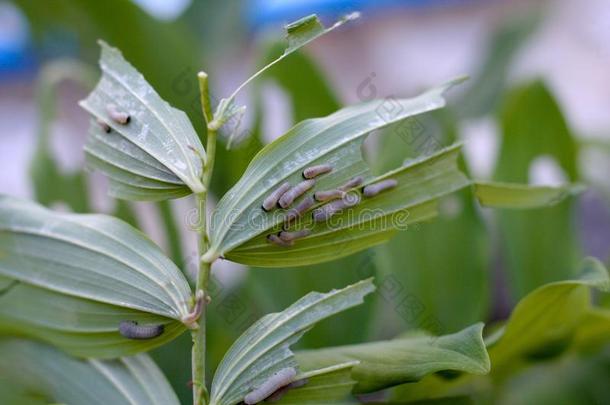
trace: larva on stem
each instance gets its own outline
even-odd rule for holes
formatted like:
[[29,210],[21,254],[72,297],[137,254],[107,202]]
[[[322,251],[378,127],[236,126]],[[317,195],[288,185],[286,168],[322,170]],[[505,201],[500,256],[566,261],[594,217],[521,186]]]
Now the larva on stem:
[[123,336],[129,339],[139,340],[143,340],[150,339],[160,336],[164,331],[164,325],[138,325],[138,323],[134,321],[121,321],[119,325],[119,333]]
[[297,372],[294,368],[285,368],[280,370],[268,378],[265,382],[245,396],[244,401],[245,405],[252,405],[262,401],[271,395],[279,389],[291,383],[296,376]]

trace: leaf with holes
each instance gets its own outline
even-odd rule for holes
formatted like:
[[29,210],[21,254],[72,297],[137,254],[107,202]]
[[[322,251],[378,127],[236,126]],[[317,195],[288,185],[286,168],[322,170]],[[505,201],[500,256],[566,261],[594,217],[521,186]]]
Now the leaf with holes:
[[298,365],[290,348],[305,333],[318,322],[340,312],[362,303],[364,297],[375,289],[371,280],[365,280],[340,290],[334,290],[325,294],[313,292],[305,296],[280,313],[269,314],[259,320],[240,336],[225,355],[216,372],[212,385],[210,405],[233,405],[243,400],[248,393],[265,382],[272,375],[282,369],[290,367],[297,369]]
[[204,188],[201,180],[205,151],[193,127],[185,113],[172,107],[158,95],[139,72],[125,60],[119,51],[100,40],[102,51],[100,62],[102,76],[94,91],[79,104],[93,116],[85,149],[89,166],[102,172],[110,178],[110,194],[118,198],[133,200],[164,200],[201,192]]
[[50,346],[29,341],[13,339],[1,339],[0,344],[0,373],[3,381],[21,389],[31,397],[35,396],[45,400],[43,403],[136,405],[178,405],[179,401],[168,382],[153,361],[146,355],[110,360],[76,359]]
[[[257,154],[238,183],[222,198],[213,214],[210,229],[211,247],[205,258],[221,256],[241,263],[269,267],[304,265],[326,261],[347,255],[387,240],[397,228],[405,228],[408,224],[428,219],[435,215],[437,199],[471,184],[457,166],[458,144],[408,163],[379,177],[374,176],[362,155],[362,142],[370,132],[415,115],[443,107],[445,103],[443,93],[459,80],[431,90],[415,98],[394,100],[395,113],[390,116],[384,115],[384,101],[374,101],[343,109],[324,118],[307,120],[298,124],[282,137],[268,145]],[[289,247],[268,244],[267,237],[280,231],[289,220],[292,210],[318,191],[334,190],[356,178],[361,178],[363,183],[346,188],[346,202],[350,199],[361,202],[326,220],[316,222],[308,212],[303,212],[302,218],[293,222],[289,229],[307,228],[311,234]],[[303,170],[314,165],[331,165],[332,171],[315,178],[315,186],[294,202],[291,207],[267,212],[262,208],[264,200],[286,182],[294,186],[303,181]],[[374,196],[362,196],[361,187],[384,180],[395,182],[393,188]],[[318,202],[308,210],[325,205]]]
[[[89,215],[57,213],[27,201],[4,196],[0,198],[0,284],[4,287],[0,296],[0,333],[20,334],[47,341],[80,356],[111,357],[144,351],[168,341],[186,329],[181,320],[190,312],[191,294],[186,280],[178,268],[148,239],[138,231],[119,220],[102,215]],[[128,340],[119,333],[119,324],[123,320],[165,326],[162,335],[149,340]]]

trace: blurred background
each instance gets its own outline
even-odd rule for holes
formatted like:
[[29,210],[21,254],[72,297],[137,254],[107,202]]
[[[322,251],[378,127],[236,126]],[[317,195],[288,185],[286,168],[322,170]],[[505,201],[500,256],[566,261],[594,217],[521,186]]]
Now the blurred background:
[[[416,328],[449,334],[480,320],[492,324],[507,317],[518,299],[542,284],[574,276],[581,257],[592,255],[607,263],[610,256],[610,2],[602,0],[508,1],[476,0],[267,0],[202,1],[190,0],[17,0],[0,2],[0,192],[33,199],[61,210],[112,213],[144,230],[190,275],[195,271],[196,244],[184,218],[192,203],[188,198],[168,203],[129,203],[108,199],[103,177],[84,169],[83,145],[89,117],[77,105],[97,80],[98,38],[117,47],[169,103],[187,112],[199,132],[204,131],[196,79],[199,69],[210,74],[213,100],[224,97],[273,56],[282,52],[282,25],[314,12],[328,23],[351,11],[362,11],[362,18],[319,40],[270,70],[240,96],[249,109],[239,126],[232,123],[237,142],[230,151],[220,147],[212,195],[217,201],[237,180],[256,151],[302,119],[327,115],[342,106],[368,100],[411,96],[428,87],[465,74],[471,79],[451,94],[448,109],[418,118],[407,140],[387,129],[367,140],[366,157],[377,171],[399,166],[404,159],[421,154],[424,148],[415,138],[440,147],[459,140],[465,144],[463,166],[474,178],[542,184],[584,182],[589,190],[550,209],[519,212],[481,210],[467,189],[443,201],[440,218],[401,233],[388,244],[328,264],[294,269],[248,269],[225,261],[215,264],[209,346],[212,370],[233,340],[260,315],[282,309],[311,290],[324,291],[375,275],[380,292],[363,306],[319,325],[304,337],[300,347],[322,347],[392,337]],[[601,349],[584,358],[551,360],[483,391],[499,403],[603,403],[609,399],[610,353]],[[187,335],[152,353],[185,403],[190,399],[190,339]]]

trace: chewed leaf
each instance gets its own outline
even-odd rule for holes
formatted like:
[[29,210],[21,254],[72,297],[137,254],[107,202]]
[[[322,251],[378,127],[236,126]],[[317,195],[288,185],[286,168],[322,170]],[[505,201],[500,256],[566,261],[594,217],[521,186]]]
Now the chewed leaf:
[[447,370],[478,374],[487,374],[490,369],[490,362],[482,337],[483,324],[476,324],[454,334],[439,336],[415,335],[398,339],[346,346],[302,351],[296,353],[297,361],[303,370],[308,370],[349,361],[359,361],[352,369],[352,377],[357,383],[354,393],[367,393],[409,382],[417,381],[429,374]]
[[583,191],[584,187],[578,184],[559,186],[538,186],[509,183],[485,182],[474,182],[474,188],[476,197],[483,206],[497,208],[523,209],[549,207],[562,201],[566,198],[577,194]]
[[158,95],[139,72],[125,60],[119,51],[100,41],[102,52],[100,62],[102,76],[94,91],[79,104],[95,117],[90,124],[89,136],[85,147],[88,165],[102,172],[110,179],[112,196],[132,200],[165,200],[203,191],[201,179],[205,151],[185,113],[172,107]]
[[[191,299],[189,286],[180,270],[145,236],[122,221],[102,215],[89,215],[57,213],[30,202],[2,195],[0,199],[0,278],[4,287],[1,296],[0,331],[24,333],[31,337],[51,342],[75,354],[84,356],[109,357],[146,350],[170,340],[185,329],[182,321],[189,313]],[[125,320],[164,326],[164,333],[152,340],[133,342],[119,334],[119,323]]]
[[345,16],[331,26],[327,28],[321,23],[317,15],[313,14],[291,23],[285,26],[287,46],[283,53],[277,58],[262,68],[249,78],[234,91],[232,95],[221,100],[214,114],[214,123],[212,126],[219,127],[236,114],[243,114],[245,107],[238,107],[235,103],[235,97],[240,90],[271,67],[283,59],[314,40],[332,31],[347,22],[355,19],[359,17],[359,13],[355,12]]
[[312,215],[303,218],[297,226],[311,231],[306,236],[298,240],[291,246],[279,247],[268,242],[266,235],[283,232],[280,224],[269,231],[256,237],[227,254],[225,258],[242,263],[269,267],[296,266],[333,260],[383,242],[392,237],[397,229],[407,229],[409,225],[435,217],[438,199],[470,184],[468,180],[458,169],[457,162],[459,147],[453,146],[421,159],[410,162],[405,166],[363,183],[359,188],[367,190],[366,184],[381,184],[389,178],[397,183],[389,190],[367,199],[365,193],[360,198],[360,203],[341,212],[326,221],[316,223]]
[[0,373],[2,380],[44,399],[43,403],[137,405],[179,405],[179,400],[170,385],[154,362],[146,355],[105,361],[95,360],[76,359],[52,347],[29,341],[13,339],[1,339],[0,344]]
[[[293,207],[297,206],[316,191],[337,189],[356,177],[362,177],[363,185],[377,181],[362,156],[362,142],[370,132],[415,115],[443,107],[446,103],[442,94],[460,79],[433,89],[415,98],[393,100],[393,113],[389,116],[384,113],[383,101],[379,100],[345,108],[324,118],[306,120],[298,124],[280,138],[263,148],[252,161],[241,179],[220,201],[213,215],[210,229],[211,243],[210,256],[227,255],[234,251],[233,260],[254,263],[256,256],[249,257],[236,249],[260,235],[266,235],[271,230],[280,227],[288,217],[290,210],[278,210],[267,212],[261,208],[265,199],[285,182],[295,185],[303,181],[303,170],[314,165],[332,165],[332,171],[315,178],[315,187],[294,202]],[[381,179],[396,177],[399,187],[369,199],[363,199],[362,207],[372,210],[374,215],[362,216],[358,222],[371,224],[386,215],[404,211],[410,207],[425,210],[423,217],[430,217],[435,211],[430,207],[436,198],[470,184],[465,176],[459,171],[455,162],[456,147],[453,147],[386,174]],[[344,236],[354,241],[344,244],[346,254],[355,251],[351,248],[359,244],[357,251],[386,239],[395,227],[372,226],[372,231],[363,225],[364,231]],[[315,226],[311,238],[316,239],[316,232],[325,230],[324,226]],[[277,256],[285,252],[275,245],[272,253]],[[333,243],[334,234],[330,232],[328,240]],[[274,261],[274,265],[285,265],[281,262]],[[325,261],[321,258],[314,261]]]
[[337,313],[362,303],[364,296],[372,292],[375,288],[371,280],[365,280],[340,290],[334,290],[325,294],[313,292],[305,296],[280,313],[269,314],[259,320],[240,336],[225,355],[216,372],[212,385],[210,405],[233,405],[242,401],[247,394],[262,384],[278,371],[288,368],[298,369],[298,365],[290,348],[306,332],[318,322]]

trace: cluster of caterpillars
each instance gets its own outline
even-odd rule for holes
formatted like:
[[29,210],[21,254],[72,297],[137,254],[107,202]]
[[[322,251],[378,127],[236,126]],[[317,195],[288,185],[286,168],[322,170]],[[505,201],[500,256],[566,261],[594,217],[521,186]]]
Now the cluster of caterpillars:
[[275,373],[259,386],[246,395],[243,401],[246,405],[252,405],[263,401],[270,402],[274,402],[280,400],[287,391],[293,388],[297,388],[303,386],[308,383],[307,379],[294,380],[297,374],[296,370],[291,367],[284,368]]
[[[308,229],[304,229],[292,231],[287,230],[294,221],[302,216],[311,208],[318,203],[325,203],[312,211],[312,217],[315,222],[324,222],[334,215],[347,208],[357,205],[360,201],[360,193],[348,195],[348,191],[361,185],[364,181],[363,177],[359,176],[354,177],[341,186],[335,189],[314,192],[312,196],[307,196],[299,203],[291,208],[292,204],[300,197],[314,187],[316,183],[316,177],[331,172],[334,168],[329,164],[319,164],[304,169],[302,173],[304,180],[293,186],[289,182],[285,182],[278,187],[265,198],[261,206],[264,211],[269,212],[278,207],[288,210],[284,221],[283,230],[276,234],[275,233],[267,235],[268,242],[278,246],[287,247],[292,246],[296,240],[309,236],[312,232]],[[363,196],[367,198],[373,197],[386,190],[396,187],[398,183],[395,179],[387,179],[363,187],[361,191]]]
[[[106,104],[106,112],[111,119],[118,124],[122,125],[126,125],[130,122],[131,116],[127,113],[121,110],[114,104]],[[105,122],[99,118],[97,118],[97,122],[106,133],[111,132],[111,127]]]

